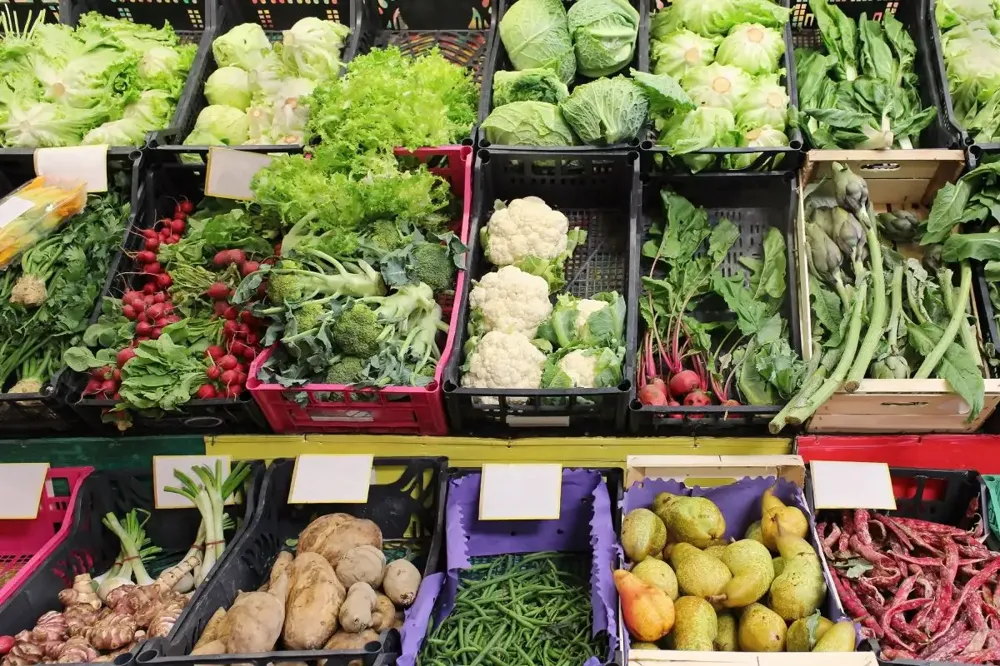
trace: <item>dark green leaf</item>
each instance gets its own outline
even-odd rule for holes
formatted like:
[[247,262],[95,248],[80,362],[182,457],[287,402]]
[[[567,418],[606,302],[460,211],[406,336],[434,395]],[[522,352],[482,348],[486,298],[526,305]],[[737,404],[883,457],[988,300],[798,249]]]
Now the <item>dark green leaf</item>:
[[891,50],[883,35],[882,28],[879,22],[863,18],[859,21],[858,30],[861,43],[860,56],[860,68],[863,74],[868,78],[880,80],[891,86],[895,85],[897,77],[896,63]]
[[940,243],[947,237],[964,214],[966,205],[971,195],[971,187],[964,177],[956,183],[947,183],[936,194],[927,222],[927,230],[920,244]]
[[1000,260],[1000,234],[988,233],[966,233],[949,235],[942,246],[941,259],[946,262],[953,263],[968,259],[984,261]]

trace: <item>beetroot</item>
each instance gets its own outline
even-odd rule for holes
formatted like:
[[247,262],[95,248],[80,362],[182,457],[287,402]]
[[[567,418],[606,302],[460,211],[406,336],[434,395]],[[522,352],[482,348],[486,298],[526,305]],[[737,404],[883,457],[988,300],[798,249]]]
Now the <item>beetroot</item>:
[[700,384],[700,380],[698,374],[691,370],[683,370],[670,377],[669,386],[671,395],[677,398],[684,396],[699,388]]
[[663,406],[667,405],[667,397],[663,391],[654,384],[650,383],[640,389],[638,393],[639,400],[643,405],[652,406]]
[[683,404],[686,406],[693,406],[698,407],[711,405],[711,400],[708,395],[699,389],[695,389],[690,392],[684,397]]

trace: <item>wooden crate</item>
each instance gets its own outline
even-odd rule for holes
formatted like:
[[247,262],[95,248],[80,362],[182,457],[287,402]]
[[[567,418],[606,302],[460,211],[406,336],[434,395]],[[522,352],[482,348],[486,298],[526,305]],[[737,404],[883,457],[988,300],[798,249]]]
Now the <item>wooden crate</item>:
[[[756,477],[773,476],[783,478],[802,488],[805,482],[805,467],[803,459],[796,455],[721,456],[689,456],[648,455],[644,456],[627,456],[625,488],[648,479],[671,479],[685,482],[689,485],[704,479],[731,482],[744,477]],[[667,650],[629,650],[627,666],[703,666],[707,664],[738,664],[749,666],[872,666],[879,665],[875,655],[869,652],[841,653],[759,653],[737,652],[691,652]],[[619,621],[619,643],[624,646],[624,623]],[[810,521],[813,538],[818,541],[814,522]],[[825,571],[828,566],[821,551],[820,559]],[[827,592],[837,598],[832,589]],[[619,605],[619,618],[623,617]]]
[[[811,433],[873,433],[976,432],[1000,403],[1000,379],[987,379],[983,411],[972,421],[965,421],[971,407],[950,390],[942,379],[883,380],[865,378],[854,393],[839,391],[817,410],[805,429]],[[965,152],[957,150],[919,149],[884,151],[809,151],[800,175],[802,192],[807,184],[829,176],[832,162],[842,162],[867,181],[870,200],[876,212],[905,209],[922,218],[926,216],[938,190],[961,175],[966,163]],[[805,246],[805,226],[804,203],[800,195],[797,234],[798,272],[802,344],[803,354],[807,360],[811,354],[812,326],[809,283],[808,256]],[[918,257],[922,251],[918,244],[899,249],[903,253]]]

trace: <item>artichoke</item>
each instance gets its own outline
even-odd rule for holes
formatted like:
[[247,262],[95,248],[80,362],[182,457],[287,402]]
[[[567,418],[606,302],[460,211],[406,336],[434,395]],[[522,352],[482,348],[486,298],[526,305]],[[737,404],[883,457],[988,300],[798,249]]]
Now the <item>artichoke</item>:
[[845,255],[849,255],[853,259],[861,259],[865,248],[866,240],[865,230],[855,216],[843,208],[838,207],[832,210],[832,233],[829,234],[831,238]]
[[806,237],[810,263],[813,269],[820,278],[831,284],[835,284],[840,274],[840,268],[843,258],[842,252],[821,227],[811,223],[806,225]]
[[832,235],[833,231],[833,209],[829,207],[818,207],[812,211],[810,221],[819,227],[828,235]]
[[852,213],[861,221],[869,222],[868,210],[870,205],[868,187],[865,180],[840,163],[832,163],[834,187],[837,201],[840,206]]
[[872,369],[874,378],[879,379],[906,379],[910,377],[910,369],[906,360],[902,355],[891,354],[875,362]]
[[921,233],[921,223],[914,214],[908,211],[893,211],[878,214],[876,218],[879,228],[885,237],[895,242],[911,242]]

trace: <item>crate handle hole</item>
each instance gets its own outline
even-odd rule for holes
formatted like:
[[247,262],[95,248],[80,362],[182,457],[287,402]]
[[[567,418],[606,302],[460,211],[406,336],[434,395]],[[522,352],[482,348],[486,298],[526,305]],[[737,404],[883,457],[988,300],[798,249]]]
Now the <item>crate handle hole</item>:
[[926,406],[930,403],[923,401],[914,401],[910,402],[882,402],[880,405],[890,407],[919,407]]
[[882,163],[874,163],[862,164],[860,168],[863,171],[890,172],[899,170],[901,167],[900,163],[888,162]]
[[[147,651],[142,652],[137,658],[138,663],[145,663],[155,660],[159,655],[159,650],[155,647]],[[124,655],[120,655],[115,661],[116,665],[118,662],[118,658],[123,657],[131,658],[131,655],[126,654]]]
[[203,417],[193,417],[185,420],[184,424],[189,427],[194,428],[203,428],[207,429],[217,427],[223,424],[223,419],[216,417],[205,416]]
[[371,641],[365,644],[364,650],[369,653],[377,653],[381,648],[381,644],[377,641]]

